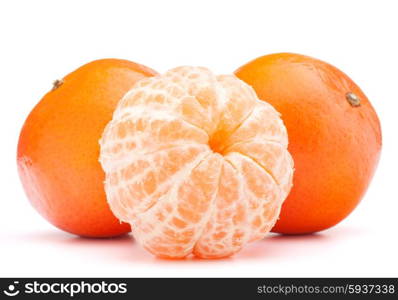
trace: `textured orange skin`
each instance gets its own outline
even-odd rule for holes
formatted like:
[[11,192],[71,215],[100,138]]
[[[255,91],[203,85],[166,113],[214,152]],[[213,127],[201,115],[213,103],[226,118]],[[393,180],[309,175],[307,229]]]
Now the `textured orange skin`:
[[[292,190],[283,205],[279,220],[273,228],[273,232],[292,234],[311,233],[326,229],[338,223],[353,211],[366,191],[377,165],[381,149],[381,129],[377,115],[364,93],[349,77],[331,65],[316,59],[298,54],[280,53],[257,58],[237,70],[236,75],[254,88],[260,98],[272,104],[281,114],[289,135],[289,150],[295,162],[295,171]],[[361,99],[361,106],[352,107],[346,99],[346,92],[353,92]]]
[[110,237],[129,232],[131,227],[126,223],[121,224],[112,213],[107,203],[103,183],[105,176],[98,161],[99,151],[99,140],[106,124],[111,120],[113,111],[118,101],[132,86],[139,79],[157,74],[153,70],[126,60],[112,59],[103,59],[88,63],[66,76],[62,85],[46,94],[30,113],[21,130],[18,147],[17,160],[19,174],[27,196],[38,212],[54,225],[63,230],[77,235],[91,237]]

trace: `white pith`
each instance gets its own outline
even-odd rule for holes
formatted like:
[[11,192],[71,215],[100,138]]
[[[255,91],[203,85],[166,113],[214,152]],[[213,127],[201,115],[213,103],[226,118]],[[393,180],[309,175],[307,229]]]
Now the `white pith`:
[[[113,119],[107,126],[100,141],[101,148],[100,161],[106,174],[105,187],[108,201],[113,212],[119,219],[132,225],[132,231],[137,241],[150,251],[157,255],[171,257],[183,257],[192,253],[201,257],[224,257],[237,252],[248,242],[263,238],[276,221],[282,204],[292,184],[293,162],[287,150],[287,137],[286,130],[277,112],[266,102],[259,100],[251,88],[232,75],[215,76],[205,68],[181,67],[169,71],[165,75],[142,80],[122,99],[114,113]],[[209,185],[210,192],[198,189],[195,194],[204,196],[205,208],[197,222],[189,223],[179,230],[172,223],[175,217],[184,221],[178,209],[187,203],[179,195],[179,191],[188,185],[195,190],[195,176],[202,176]],[[157,186],[153,193],[134,198],[134,185],[139,192],[145,194],[143,186],[153,176],[160,180],[163,166],[172,168],[172,163],[162,158],[174,155],[173,150],[178,150],[182,160],[187,159],[185,165]],[[232,132],[225,141],[225,146],[222,154],[213,152],[208,143],[217,131],[224,129]],[[242,112],[238,120],[231,119],[236,108],[233,102],[233,88],[241,88],[245,96],[247,111]],[[182,133],[187,132],[186,136],[177,140],[162,142],[159,133],[171,124],[177,124]],[[276,160],[271,172],[268,166],[261,163],[261,154],[251,157],[244,153],[248,149],[263,149]],[[239,196],[230,203],[228,199],[223,199],[219,189],[228,190],[223,181],[223,174],[232,180],[230,187]],[[132,175],[128,180],[117,181],[135,164],[143,164],[146,172]],[[134,133],[117,134],[119,124],[131,124]],[[160,95],[166,99],[161,103],[146,103],[147,96]],[[174,248],[170,241],[178,240],[178,235],[190,237],[183,245],[176,244]],[[250,131],[250,127],[265,121],[264,130],[256,133]],[[238,222],[233,221],[238,209],[246,217]],[[265,190],[261,195],[254,194],[250,184]],[[195,113],[190,119],[184,112],[188,108]],[[208,102],[202,95],[208,95],[214,102]],[[211,174],[202,175],[202,170],[211,170]],[[256,228],[252,224],[257,220],[260,225]],[[164,123],[163,127],[158,128],[159,120]],[[168,212],[168,216],[160,217],[164,211]],[[164,251],[154,250],[163,245]],[[255,179],[250,177],[252,173],[258,174]],[[195,154],[188,161],[189,156],[190,151]],[[271,216],[263,216],[269,212]],[[155,197],[158,192],[163,193]]]

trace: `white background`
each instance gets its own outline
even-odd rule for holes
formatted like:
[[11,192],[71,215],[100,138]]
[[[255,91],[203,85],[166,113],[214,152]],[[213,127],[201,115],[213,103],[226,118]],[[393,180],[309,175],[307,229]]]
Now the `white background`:
[[[398,276],[397,239],[398,219],[397,172],[398,166],[397,117],[398,59],[397,35],[398,29],[398,6],[396,1],[199,1],[15,1],[1,1],[0,8],[0,123],[1,136],[0,159],[0,276],[261,276]],[[53,80],[62,77],[84,63],[98,58],[113,57],[133,60],[162,72],[178,65],[203,65],[218,73],[231,73],[239,66],[258,56],[281,51],[302,53],[328,61],[346,72],[363,88],[380,116],[383,132],[383,152],[377,173],[365,197],[353,214],[334,228],[314,235],[291,237],[271,235],[264,240],[251,245],[233,258],[207,261],[190,259],[181,261],[167,261],[154,258],[143,250],[128,236],[122,238],[99,240],[82,239],[59,231],[35,212],[24,195],[17,173],[16,162],[16,148],[19,131],[29,111],[50,88]]]

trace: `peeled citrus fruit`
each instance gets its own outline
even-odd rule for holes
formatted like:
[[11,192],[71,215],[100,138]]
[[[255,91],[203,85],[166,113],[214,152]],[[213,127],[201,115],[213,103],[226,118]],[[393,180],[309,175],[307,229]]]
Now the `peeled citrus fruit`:
[[137,80],[157,74],[148,68],[129,61],[116,59],[104,59],[91,62],[79,68],[56,83],[51,91],[47,93],[31,112],[25,122],[20,134],[17,158],[19,174],[28,197],[33,205],[46,219],[59,228],[74,234],[93,237],[108,237],[128,232],[131,228],[128,224],[120,222],[111,212],[107,203],[103,183],[105,176],[98,161],[99,149],[98,141],[106,124],[111,120],[113,112],[119,100],[133,85]]
[[216,258],[229,256],[239,251],[246,243],[263,238],[277,220],[282,203],[291,188],[293,163],[287,148],[288,140],[286,130],[277,112],[271,105],[258,99],[252,88],[232,75],[216,76],[207,69],[198,67],[177,67],[160,76],[140,80],[120,101],[114,113],[112,121],[106,126],[101,141],[100,161],[106,174],[105,187],[108,201],[113,212],[119,219],[132,225],[132,232],[137,241],[152,253],[160,257],[181,258],[191,254],[204,258]]
[[235,72],[238,77],[252,86],[260,98],[270,103],[281,113],[289,134],[289,150],[293,157],[295,164],[294,186],[283,205],[280,217],[272,231],[281,233],[294,234],[315,232],[329,228],[344,219],[357,205],[364,194],[372,178],[378,162],[382,143],[380,123],[376,113],[363,91],[345,74],[330,64],[307,56],[289,53],[281,53],[260,57],[246,64]]

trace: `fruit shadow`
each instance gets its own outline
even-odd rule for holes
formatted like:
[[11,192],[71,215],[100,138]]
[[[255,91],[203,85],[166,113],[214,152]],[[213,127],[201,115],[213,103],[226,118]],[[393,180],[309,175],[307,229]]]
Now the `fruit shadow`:
[[263,240],[250,244],[237,255],[235,259],[241,260],[260,259],[266,260],[268,259],[273,260],[284,257],[299,256],[304,253],[308,254],[311,248],[311,253],[318,246],[326,244],[332,237],[324,233],[316,233],[301,235],[284,235],[271,233],[270,235]]
[[201,262],[201,264],[230,263],[236,261],[265,260],[272,260],[295,256],[295,257],[306,256],[315,251],[325,251],[325,246],[334,246],[337,239],[342,238],[347,235],[358,234],[349,230],[330,230],[325,232],[302,235],[283,235],[271,233],[263,240],[250,244],[239,253],[232,257],[220,259],[202,259],[191,256],[184,259],[172,259],[156,258],[145,250],[136,242],[131,234],[127,234],[111,238],[88,238],[76,236],[61,232],[43,232],[29,235],[29,238],[37,242],[44,243],[55,246],[62,246],[63,250],[69,253],[74,252],[92,259],[94,255],[103,261],[119,261],[133,264],[137,263],[144,264],[156,263],[158,265],[175,265]]
[[74,255],[74,253],[82,257],[87,256],[88,259],[98,258],[102,260],[109,261],[121,260],[124,261],[132,260],[132,254],[137,257],[136,261],[139,261],[139,255],[144,255],[145,254],[144,250],[139,251],[139,247],[131,234],[126,234],[110,238],[92,238],[77,236],[60,231],[55,230],[53,231],[44,231],[22,236],[25,241],[30,240],[31,242],[45,244],[50,248],[61,248],[66,253]]
[[357,228],[343,227],[338,227],[316,233],[295,235],[288,235],[271,233],[264,239],[249,245],[239,253],[236,257],[237,260],[248,260],[252,259],[273,260],[284,259],[287,257],[304,257],[321,252],[327,251],[339,245],[342,240],[347,239],[353,236],[361,235],[363,232]]
[[50,248],[55,247],[60,248],[67,253],[74,256],[75,254],[88,259],[97,259],[103,262],[111,263],[117,261],[129,264],[147,264],[166,265],[186,264],[195,261],[201,261],[205,264],[217,261],[218,262],[229,261],[233,258],[229,258],[214,260],[201,259],[190,256],[184,259],[173,259],[157,258],[141,247],[134,239],[132,233],[110,238],[91,238],[76,236],[60,231],[44,231],[18,237],[36,243],[46,244]]

